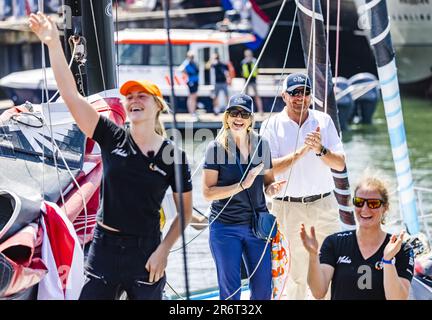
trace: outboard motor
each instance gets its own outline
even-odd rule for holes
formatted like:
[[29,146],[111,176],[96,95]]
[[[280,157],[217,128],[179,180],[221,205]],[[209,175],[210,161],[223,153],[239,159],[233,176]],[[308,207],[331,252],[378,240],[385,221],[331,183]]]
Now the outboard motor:
[[351,93],[348,89],[349,87],[349,83],[347,79],[343,77],[333,78],[333,83],[335,84],[334,89],[334,93],[335,93],[338,110],[338,114],[340,126],[342,131],[345,131],[349,129],[348,125],[353,116],[354,108],[354,102],[352,98]]
[[373,115],[375,111],[379,96],[378,87],[378,81],[375,75],[368,73],[358,73],[350,78],[348,81],[350,86],[352,90],[352,97],[354,101],[355,107],[355,115],[360,116],[360,122],[364,124],[371,124]]

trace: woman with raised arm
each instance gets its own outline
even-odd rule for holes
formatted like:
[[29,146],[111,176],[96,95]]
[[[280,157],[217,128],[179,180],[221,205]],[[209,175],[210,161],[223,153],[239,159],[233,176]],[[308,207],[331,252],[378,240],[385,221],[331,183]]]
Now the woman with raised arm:
[[314,297],[321,300],[326,294],[331,281],[331,300],[403,300],[408,298],[410,285],[413,274],[414,264],[413,251],[410,245],[403,243],[403,231],[397,236],[386,233],[382,228],[386,214],[389,209],[389,193],[383,181],[373,176],[367,176],[360,181],[355,189],[353,201],[357,223],[357,230],[336,233],[327,237],[320,248],[315,235],[315,230],[313,226],[308,235],[303,224],[301,227],[300,235],[304,246],[309,253],[308,284]]
[[[266,245],[266,241],[254,236],[252,229],[252,220],[255,212],[267,211],[266,201],[263,190],[270,196],[277,194],[286,181],[274,182],[269,145],[265,138],[258,146],[259,136],[253,131],[253,99],[247,95],[239,94],[231,97],[227,108],[223,116],[223,122],[224,130],[219,139],[210,143],[207,149],[203,173],[203,195],[206,200],[211,201],[210,230],[210,247],[216,266],[220,295],[220,299],[226,299],[239,300],[241,293],[241,263],[243,258],[250,281],[251,300],[270,300],[272,292],[271,242]],[[243,172],[246,172],[246,178],[242,181]],[[258,151],[254,154],[256,146]]]
[[187,225],[192,214],[192,189],[190,173],[185,154],[181,152],[181,167],[184,187],[181,193],[177,192],[174,175],[173,153],[181,151],[164,137],[164,131],[158,116],[167,106],[158,87],[149,81],[129,81],[122,85],[120,93],[125,96],[124,105],[131,127],[126,129],[116,125],[108,119],[98,114],[95,110],[78,92],[73,76],[68,67],[54,22],[42,13],[31,14],[29,21],[31,29],[48,48],[51,64],[60,94],[68,107],[77,124],[87,137],[94,139],[101,147],[104,174],[103,179],[103,200],[85,268],[87,280],[79,299],[116,299],[125,290],[129,299],[161,299],[166,280],[165,273],[169,251],[181,233],[181,229],[179,215],[175,218],[166,236],[161,240],[159,209],[167,188],[172,187],[176,204],[178,210],[179,196],[183,197],[185,220]]

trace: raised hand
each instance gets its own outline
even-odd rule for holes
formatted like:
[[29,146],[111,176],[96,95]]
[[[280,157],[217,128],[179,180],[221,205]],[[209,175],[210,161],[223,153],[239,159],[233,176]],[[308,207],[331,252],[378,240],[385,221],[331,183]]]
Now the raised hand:
[[39,11],[37,14],[32,13],[29,18],[29,26],[30,28],[44,44],[48,45],[54,41],[59,41],[59,33],[56,24],[52,21],[51,17],[47,16]]
[[279,193],[283,186],[286,184],[287,180],[282,180],[274,182],[267,187],[265,191],[268,196],[271,197]]
[[242,183],[242,186],[245,188],[250,188],[252,185],[255,179],[263,169],[264,168],[264,164],[262,163],[250,170],[249,171],[246,177]]
[[402,232],[398,235],[400,236],[392,235],[390,239],[384,250],[383,258],[386,260],[391,260],[400,250],[402,245],[403,237],[405,233],[405,231],[400,231]]
[[317,255],[318,253],[319,246],[315,233],[315,228],[312,226],[310,229],[311,235],[309,236],[306,231],[304,224],[301,224],[300,235],[303,244],[306,250],[311,254]]

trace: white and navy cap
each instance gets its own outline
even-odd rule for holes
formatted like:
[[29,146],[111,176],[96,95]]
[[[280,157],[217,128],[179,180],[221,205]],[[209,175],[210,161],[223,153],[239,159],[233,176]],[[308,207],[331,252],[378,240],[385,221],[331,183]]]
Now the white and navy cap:
[[292,73],[286,77],[283,83],[283,91],[290,92],[299,87],[305,87],[309,89],[311,88],[310,81],[307,75],[300,73]]
[[229,101],[228,105],[226,109],[228,110],[231,108],[235,107],[239,107],[248,112],[253,113],[253,101],[251,97],[245,94],[237,94],[232,96],[229,100]]

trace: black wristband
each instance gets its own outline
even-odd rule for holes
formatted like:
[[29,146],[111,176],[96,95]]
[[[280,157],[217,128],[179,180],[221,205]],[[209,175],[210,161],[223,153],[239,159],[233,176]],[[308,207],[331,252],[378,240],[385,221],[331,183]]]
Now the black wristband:
[[323,146],[322,145],[320,152],[321,153],[316,153],[316,156],[320,157],[326,155],[328,150]]

